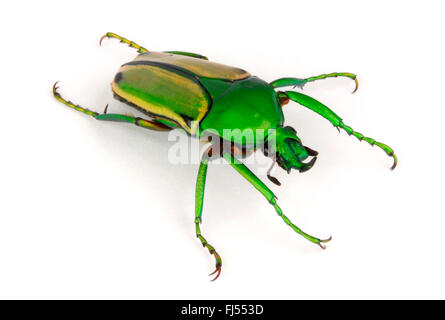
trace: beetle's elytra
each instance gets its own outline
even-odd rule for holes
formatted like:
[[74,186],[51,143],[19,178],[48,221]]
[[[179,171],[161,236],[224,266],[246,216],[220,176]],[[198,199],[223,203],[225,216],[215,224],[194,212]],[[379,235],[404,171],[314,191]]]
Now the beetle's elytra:
[[[177,128],[183,130],[193,137],[213,142],[202,157],[196,185],[196,205],[195,216],[196,236],[216,259],[215,279],[219,277],[222,265],[221,257],[202,235],[200,229],[206,176],[208,161],[214,157],[223,157],[266,198],[286,224],[299,234],[324,249],[324,244],[332,238],[321,240],[306,233],[292,223],[283,213],[277,203],[275,194],[253,173],[239,159],[259,149],[276,163],[289,173],[292,168],[304,173],[314,165],[318,152],[304,146],[293,128],[284,125],[284,116],[281,108],[291,100],[314,111],[332,123],[337,129],[341,128],[349,134],[372,145],[378,146],[394,159],[393,170],[397,164],[397,159],[393,151],[389,146],[363,135],[344,124],[341,118],[325,105],[307,95],[293,91],[276,91],[277,88],[290,86],[302,88],[307,82],[334,77],[347,77],[355,81],[355,92],[359,86],[355,74],[349,73],[332,73],[306,78],[282,78],[268,83],[244,70],[212,62],[202,55],[180,51],[152,52],[114,33],[107,33],[101,38],[100,43],[105,38],[115,38],[137,50],[139,54],[134,60],[121,66],[111,85],[115,97],[147,115],[147,118],[143,118],[107,113],[107,109],[101,114],[79,106],[61,97],[57,90],[56,83],[53,87],[53,93],[56,99],[70,107],[100,120],[126,122],[157,131],[167,131]],[[229,130],[251,130],[254,134],[248,137],[239,135],[226,135]],[[271,175],[269,170],[268,178],[275,184],[280,185],[279,181]]]

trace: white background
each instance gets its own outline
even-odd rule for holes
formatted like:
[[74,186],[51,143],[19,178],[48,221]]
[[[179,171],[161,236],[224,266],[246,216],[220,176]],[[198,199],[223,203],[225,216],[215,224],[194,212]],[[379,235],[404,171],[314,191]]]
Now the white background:
[[[215,1],[107,1],[15,1],[1,4],[1,105],[0,298],[181,298],[186,299],[241,298],[445,298],[443,163],[444,71],[444,12],[441,1]],[[214,61],[239,66],[268,81],[284,76],[305,77],[333,71],[357,73],[360,81],[358,93],[351,95],[354,85],[349,79],[332,79],[306,85],[304,92],[327,104],[355,129],[393,147],[401,161],[394,172],[389,171],[392,161],[383,151],[336,131],[328,121],[292,102],[285,108],[286,124],[294,126],[305,144],[320,152],[316,167],[304,174],[274,170],[283,185],[279,188],[261,177],[274,190],[285,213],[306,232],[322,237],[334,236],[325,251],[303,239],[287,227],[261,195],[228,165],[209,165],[202,231],[223,257],[223,273],[215,283],[205,276],[213,270],[214,260],[194,236],[194,188],[198,165],[169,165],[167,155],[172,144],[165,135],[124,124],[100,122],[59,104],[51,95],[52,84],[60,79],[60,93],[75,102],[101,112],[108,102],[111,111],[130,110],[112,98],[109,83],[120,65],[134,58],[136,51],[110,39],[98,46],[99,37],[107,31],[116,32],[152,50],[182,50],[204,54]]]

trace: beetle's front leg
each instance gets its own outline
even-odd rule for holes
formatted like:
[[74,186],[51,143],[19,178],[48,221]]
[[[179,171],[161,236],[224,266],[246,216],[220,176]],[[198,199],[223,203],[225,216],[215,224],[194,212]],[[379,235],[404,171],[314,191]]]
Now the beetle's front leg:
[[269,202],[275,209],[277,213],[283,220],[287,225],[291,227],[294,231],[313,243],[318,244],[322,249],[326,249],[323,243],[329,242],[333,237],[323,240],[315,237],[308,234],[303,231],[298,227],[291,222],[289,218],[285,216],[281,208],[277,205],[276,197],[270,189],[251,171],[241,162],[234,157],[232,153],[224,153],[225,160],[229,162],[232,166],[237,171],[257,189]]
[[276,88],[290,86],[296,87],[303,88],[306,83],[324,79],[328,78],[339,77],[346,77],[351,79],[355,81],[356,87],[352,93],[356,92],[359,84],[356,75],[351,73],[341,73],[333,72],[335,73],[324,74],[307,78],[281,78],[273,81],[269,84]]
[[308,108],[317,113],[329,121],[340,131],[338,128],[345,130],[349,135],[353,135],[360,141],[364,141],[368,142],[371,146],[375,145],[382,149],[387,155],[392,157],[394,162],[391,168],[392,171],[397,166],[398,160],[392,148],[385,144],[377,141],[373,138],[367,137],[360,133],[355,131],[350,127],[344,124],[341,118],[336,114],[329,108],[320,102],[311,97],[301,93],[292,91],[288,91],[284,92],[278,92],[280,100],[289,99],[298,103]]
[[208,162],[209,160],[208,155],[211,149],[211,146],[204,154],[199,168],[196,186],[196,191],[195,198],[196,202],[195,213],[195,218],[196,236],[201,242],[203,246],[208,249],[210,254],[214,256],[216,261],[215,266],[215,271],[209,275],[217,274],[212,281],[216,280],[219,276],[221,272],[222,260],[220,256],[216,251],[214,247],[208,243],[206,239],[201,234],[200,226],[202,214],[204,195],[206,177]]

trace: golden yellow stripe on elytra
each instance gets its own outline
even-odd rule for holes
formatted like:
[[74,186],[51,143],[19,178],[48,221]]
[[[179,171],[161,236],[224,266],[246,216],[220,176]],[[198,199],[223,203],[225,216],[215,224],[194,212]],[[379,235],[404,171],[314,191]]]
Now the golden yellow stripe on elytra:
[[150,53],[137,56],[133,61],[150,61],[166,63],[183,68],[199,76],[213,78],[227,79],[228,80],[235,81],[245,79],[251,76],[250,73],[242,69],[217,63],[210,61],[181,55],[150,51]]
[[158,106],[154,104],[150,104],[143,100],[129,94],[119,88],[114,81],[112,84],[112,91],[118,96],[148,112],[158,115],[166,117],[173,120],[178,123],[188,132],[190,132],[190,128],[186,125],[183,119],[178,119],[177,115],[164,107],[160,105]]
[[[121,67],[120,72],[122,72],[124,79],[126,72],[137,70],[143,72],[142,70],[147,69],[147,74],[151,74],[160,79],[168,79],[172,86],[172,91],[176,87],[184,90],[184,92],[191,93],[195,101],[191,106],[191,108],[196,108],[198,112],[196,119],[199,122],[204,117],[207,112],[209,103],[206,95],[200,85],[188,78],[179,75],[175,73],[161,68],[145,65],[129,65]],[[171,119],[179,124],[185,130],[192,135],[195,134],[198,128],[196,122],[191,129],[182,116],[167,106],[161,104],[151,103],[127,93],[120,88],[117,83],[113,82],[112,87],[113,92],[127,101],[151,113],[156,114]]]

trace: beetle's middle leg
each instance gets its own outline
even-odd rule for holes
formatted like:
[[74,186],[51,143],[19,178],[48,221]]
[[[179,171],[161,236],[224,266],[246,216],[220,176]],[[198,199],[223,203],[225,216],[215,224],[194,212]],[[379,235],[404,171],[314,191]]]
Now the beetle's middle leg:
[[203,247],[207,248],[210,254],[214,255],[216,261],[215,266],[215,271],[209,275],[217,274],[212,281],[216,280],[219,276],[221,272],[222,260],[220,256],[216,251],[214,247],[208,243],[206,239],[202,236],[200,228],[203,207],[204,193],[206,177],[208,162],[211,155],[212,149],[212,145],[203,155],[198,173],[197,181],[196,186],[196,192],[195,199],[196,203],[195,212],[195,220],[196,234],[197,238],[202,242]]
[[313,243],[317,244],[323,249],[325,249],[324,243],[326,243],[330,241],[332,237],[322,240],[310,235],[303,231],[297,226],[292,223],[289,218],[285,216],[281,208],[277,205],[276,197],[272,191],[252,172],[241,162],[234,157],[232,153],[224,153],[224,159],[232,165],[236,171],[237,171],[257,189],[269,202],[275,209],[277,213],[283,220],[287,225],[291,227],[294,231]]
[[120,42],[124,43],[130,46],[131,47],[136,49],[139,53],[144,53],[149,51],[145,48],[141,46],[140,46],[134,42],[127,39],[116,34],[111,32],[108,32],[100,38],[100,44],[99,42],[100,46],[104,38],[114,38],[120,40]]
[[269,84],[275,88],[291,86],[296,87],[303,88],[306,83],[328,78],[339,77],[346,77],[351,79],[355,81],[356,86],[353,92],[354,94],[357,90],[359,85],[356,75],[351,73],[341,73],[333,72],[335,73],[324,74],[307,78],[281,78],[273,81]]
[[112,121],[121,122],[125,122],[132,123],[138,126],[149,129],[159,131],[168,131],[172,129],[158,122],[152,121],[138,117],[134,117],[120,114],[106,114],[106,108],[103,114],[100,114],[75,104],[63,98],[57,91],[58,87],[56,82],[53,87],[53,94],[56,99],[67,106],[76,110],[83,113],[93,117],[98,120]]

